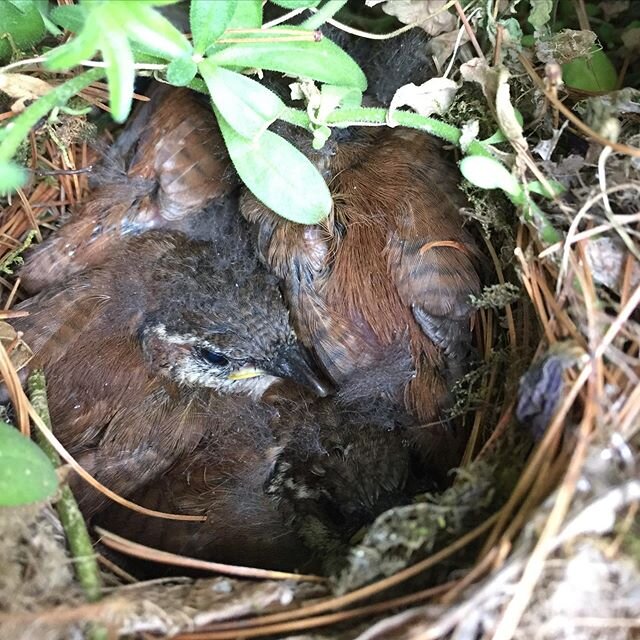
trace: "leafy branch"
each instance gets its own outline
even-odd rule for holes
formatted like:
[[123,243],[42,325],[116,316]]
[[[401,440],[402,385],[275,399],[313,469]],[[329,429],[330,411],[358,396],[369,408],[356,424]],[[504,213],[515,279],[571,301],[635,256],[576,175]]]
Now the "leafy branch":
[[[331,134],[331,128],[362,124],[387,127],[390,116],[386,109],[363,108],[360,103],[368,81],[357,63],[339,47],[315,31],[347,3],[342,0],[271,0],[294,14],[305,8],[316,12],[299,26],[277,25],[263,27],[262,0],[191,0],[189,16],[191,39],[179,31],[157,8],[177,0],[138,0],[134,2],[80,0],[79,4],[56,7],[48,15],[40,0],[21,0],[22,4],[34,2],[48,23],[77,34],[71,40],[49,51],[44,58],[45,68],[56,72],[67,71],[79,65],[102,65],[72,78],[38,100],[0,130],[0,191],[8,192],[24,184],[27,172],[11,160],[32,126],[53,109],[59,107],[90,84],[106,75],[111,113],[116,122],[125,122],[131,109],[136,71],[146,67],[162,74],[169,84],[194,87],[209,94],[228,152],[241,179],[254,194],[277,214],[299,223],[314,224],[327,217],[333,203],[327,186],[311,161],[287,141],[268,129],[278,118],[305,128],[314,136],[314,147],[321,147]],[[319,106],[303,111],[287,107],[277,94],[246,74],[260,69],[273,71],[321,83]],[[463,132],[443,121],[403,110],[393,111],[393,124],[422,130],[459,147]],[[493,158],[489,144],[474,140],[464,150],[466,154]],[[103,63],[92,60],[99,54]]]

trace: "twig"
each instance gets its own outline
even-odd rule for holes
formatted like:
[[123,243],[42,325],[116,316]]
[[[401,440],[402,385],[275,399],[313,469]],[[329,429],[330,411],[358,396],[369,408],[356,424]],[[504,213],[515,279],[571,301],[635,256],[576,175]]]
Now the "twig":
[[[71,555],[76,576],[84,592],[87,602],[98,602],[102,596],[102,581],[95,553],[85,522],[78,505],[69,485],[65,484],[61,489],[60,496],[55,505],[61,523],[64,530]],[[28,378],[28,387],[32,406],[46,425],[51,429],[51,421],[48,406],[45,377],[42,370],[35,370]],[[60,458],[55,450],[39,431],[36,437],[41,447],[55,467],[59,467],[61,463]],[[101,625],[92,625],[89,629],[88,636],[90,640],[107,640],[107,629]]]
[[453,5],[457,12],[459,17],[463,24],[471,42],[478,56],[479,57],[484,60],[485,57],[481,49],[477,40],[473,29],[468,21],[463,9],[458,0],[456,0]]
[[[77,503],[69,486],[65,485],[56,506],[61,522],[64,528],[72,555],[77,576],[88,600],[93,603],[101,598],[101,580],[93,546]],[[46,425],[51,429],[51,421],[48,407],[45,376],[42,370],[35,370],[28,378],[28,389],[31,402],[35,410]],[[40,446],[45,452],[54,466],[59,468],[61,460],[56,451],[38,431],[36,437]]]
[[95,531],[101,536],[101,542],[108,547],[130,556],[136,557],[159,563],[185,567],[239,577],[246,577],[271,580],[289,580],[313,582],[325,582],[327,579],[314,575],[296,574],[292,573],[225,564],[187,557],[164,551],[134,542],[110,532],[100,527],[95,527]]

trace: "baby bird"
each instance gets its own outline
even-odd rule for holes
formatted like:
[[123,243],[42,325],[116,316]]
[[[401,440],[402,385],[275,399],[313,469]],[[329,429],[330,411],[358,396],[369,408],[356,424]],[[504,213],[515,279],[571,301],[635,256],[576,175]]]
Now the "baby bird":
[[303,342],[312,349],[337,386],[359,376],[363,369],[385,364],[381,359],[390,347],[411,358],[415,374],[404,389],[406,408],[424,421],[437,421],[448,400],[448,388],[464,370],[471,339],[471,295],[480,291],[479,254],[472,236],[464,229],[458,207],[457,174],[444,157],[440,144],[424,133],[402,129],[341,132],[320,151],[312,150],[305,136],[283,128],[283,132],[301,148],[325,176],[333,196],[334,208],[328,219],[319,225],[297,225],[279,217],[246,191],[240,205],[245,218],[258,226],[258,246],[264,261],[282,281],[296,331]]
[[152,229],[172,229],[182,231],[193,239],[208,239],[217,232],[208,205],[222,201],[232,193],[238,184],[210,106],[194,92],[155,83],[149,93],[149,101],[140,105],[92,178],[92,191],[89,199],[70,220],[41,244],[27,252],[25,264],[20,272],[23,290],[33,294],[86,268],[100,264],[123,237],[139,234]]
[[414,471],[414,453],[402,428],[382,410],[380,403],[343,404],[336,396],[312,402],[297,396],[258,404],[239,399],[227,408],[225,422],[207,433],[194,451],[179,460],[159,478],[136,491],[132,499],[146,507],[178,513],[207,515],[206,523],[154,520],[111,503],[94,521],[135,541],[183,555],[221,562],[283,570],[330,571],[338,567],[354,534],[387,508],[409,501]]
[[[56,287],[49,288],[17,307],[30,312],[28,317],[16,319],[14,325],[35,353],[33,365],[43,367],[48,379],[50,408],[54,429],[62,442],[87,470],[112,489],[125,496],[172,465],[175,459],[193,450],[204,434],[226,423],[225,407],[234,395],[248,396],[254,403],[275,382],[286,378],[305,385],[320,396],[329,391],[306,351],[297,341],[276,282],[246,249],[240,216],[233,210],[209,211],[231,233],[217,244],[191,240],[178,232],[151,231],[121,243],[101,266],[80,273]],[[85,506],[89,513],[101,506],[98,495],[94,504]]]

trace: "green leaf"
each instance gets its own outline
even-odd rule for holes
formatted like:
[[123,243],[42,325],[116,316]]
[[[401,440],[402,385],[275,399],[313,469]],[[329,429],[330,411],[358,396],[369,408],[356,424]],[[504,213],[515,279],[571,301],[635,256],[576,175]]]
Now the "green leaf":
[[57,490],[58,480],[55,470],[44,452],[33,442],[24,436],[16,429],[5,423],[0,421],[0,507],[16,506],[29,504],[44,501],[52,497]]
[[67,43],[48,52],[46,56],[45,66],[49,69],[55,71],[68,69],[78,64],[83,60],[91,59],[97,51],[100,34],[100,30],[96,23],[90,23],[85,26],[79,35],[72,39]]
[[168,65],[166,75],[167,81],[171,84],[177,86],[186,86],[193,80],[197,72],[197,66],[192,59],[191,54],[180,58],[176,58]]
[[253,139],[260,135],[287,108],[278,96],[258,82],[243,75],[214,65],[208,59],[200,64],[200,71],[206,83],[215,106],[229,125],[243,137]]
[[227,29],[259,29],[262,25],[262,0],[242,0],[237,3],[235,12],[231,21],[227,26]]
[[320,3],[321,0],[270,0],[275,4],[283,8],[288,10],[292,10],[300,8],[306,8],[317,7]]
[[150,6],[136,2],[121,3],[117,2],[110,2],[106,7],[109,11],[109,17],[116,17],[117,22],[132,40],[145,46],[148,52],[171,59],[179,57],[191,51],[192,47],[184,35],[179,31],[161,14]]
[[294,222],[306,224],[315,224],[326,218],[331,211],[332,201],[328,187],[320,174],[307,158],[287,141],[270,131],[266,131],[259,137],[252,141],[242,137],[226,122],[219,112],[215,110],[221,130],[231,158],[240,177],[253,194],[268,207],[281,216]]
[[59,26],[74,33],[78,33],[84,26],[86,19],[87,12],[84,6],[80,5],[65,5],[52,8],[50,16],[52,21]]
[[[14,45],[20,50],[25,50],[39,42],[46,33],[44,22],[34,2],[23,2],[18,6],[5,1],[0,1],[0,35],[9,34]],[[9,41],[6,37],[0,39],[0,61],[8,60],[13,52]]]
[[483,156],[467,156],[460,163],[460,169],[464,177],[473,184],[483,189],[501,189],[512,197],[517,199],[521,198],[523,190],[513,175],[499,161]]
[[113,119],[117,122],[124,122],[129,114],[133,97],[135,75],[134,60],[126,35],[119,28],[119,24],[113,16],[106,17],[103,25],[104,33],[100,40],[100,47],[106,67],[106,73],[108,82],[110,106]]
[[617,85],[617,72],[611,61],[604,51],[594,49],[589,57],[577,58],[562,65],[562,74],[563,80],[568,87],[589,92],[606,92],[613,91]]
[[34,4],[33,0],[8,0],[8,3],[17,9],[20,13],[25,14],[33,8]]
[[[238,43],[213,53],[209,58],[217,65],[240,68],[261,68],[301,77],[305,77],[329,84],[352,86],[363,91],[368,87],[366,77],[355,61],[339,47],[329,40],[325,38],[319,41],[295,41]],[[288,27],[286,31],[293,35],[297,33],[303,36],[308,35],[310,31]],[[279,28],[280,33],[285,28]]]
[[195,51],[202,54],[225,30],[233,17],[236,10],[237,0],[217,0],[215,3],[210,0],[191,0],[190,11],[190,23]]
[[27,173],[25,169],[17,164],[12,162],[0,162],[0,195],[6,195],[14,191],[25,184],[27,179]]

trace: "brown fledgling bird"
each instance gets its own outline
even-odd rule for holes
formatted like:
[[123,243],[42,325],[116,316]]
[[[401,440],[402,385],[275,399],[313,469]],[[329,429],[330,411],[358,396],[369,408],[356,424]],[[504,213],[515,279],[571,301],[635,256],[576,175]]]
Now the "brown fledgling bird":
[[[258,400],[273,383],[285,378],[305,385],[320,396],[328,391],[305,349],[297,342],[275,278],[259,263],[246,237],[246,224],[233,206],[212,210],[222,234],[218,242],[193,241],[178,232],[151,231],[121,243],[101,266],[87,270],[19,305],[18,309],[30,311],[29,317],[16,319],[14,325],[35,353],[33,365],[43,367],[48,379],[50,408],[53,425],[60,440],[89,472],[116,492],[126,495],[171,466],[178,457],[192,452],[204,434],[226,425],[225,406],[239,394]],[[90,513],[99,507],[99,502],[85,506]]]
[[182,231],[193,239],[209,239],[216,230],[208,205],[228,197],[237,188],[237,181],[210,106],[194,92],[155,83],[149,93],[149,101],[139,105],[115,144],[107,153],[101,166],[96,169],[91,181],[92,190],[88,200],[69,221],[40,245],[27,252],[25,264],[20,272],[23,289],[31,294],[62,281],[73,274],[101,263],[122,238],[139,234],[152,229],[170,229]]
[[406,407],[424,421],[435,421],[447,403],[450,383],[463,372],[470,348],[472,307],[468,296],[480,293],[479,254],[472,236],[464,229],[458,207],[460,203],[456,171],[443,156],[441,145],[427,134],[404,129],[363,130],[341,133],[320,151],[312,150],[305,134],[291,134],[285,126],[284,131],[324,174],[333,195],[334,208],[326,223],[314,226],[293,224],[277,216],[246,191],[240,209],[247,219],[258,226],[258,246],[265,263],[282,281],[296,331],[301,340],[314,351],[333,381],[340,385],[383,362],[390,345],[412,358],[415,374],[405,388]]
[[392,405],[370,400],[346,403],[339,396],[312,401],[293,396],[266,403],[236,402],[227,406],[225,422],[207,432],[195,450],[179,459],[164,473],[135,492],[132,499],[146,507],[177,513],[207,515],[206,523],[156,520],[112,504],[93,521],[136,541],[168,551],[209,560],[283,570],[330,571],[339,566],[352,536],[384,510],[409,501],[422,472],[403,427],[395,422]]

